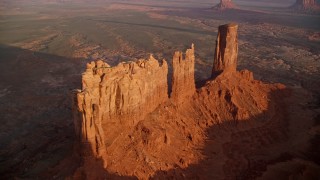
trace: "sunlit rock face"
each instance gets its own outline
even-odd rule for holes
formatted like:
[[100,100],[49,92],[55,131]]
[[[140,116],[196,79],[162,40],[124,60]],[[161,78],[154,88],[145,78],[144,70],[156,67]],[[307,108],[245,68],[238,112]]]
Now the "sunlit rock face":
[[[151,56],[148,60],[139,60],[135,62],[121,63],[115,67],[111,67],[106,63],[102,61],[96,61],[87,64],[86,70],[82,75],[82,90],[77,90],[74,96],[74,101],[73,105],[74,113],[74,122],[77,135],[83,147],[82,153],[88,156],[92,155],[97,158],[102,158],[106,151],[106,147],[105,143],[109,137],[108,134],[112,134],[112,129],[106,128],[102,128],[102,126],[114,126],[133,127],[148,114],[152,112],[162,103],[168,101],[168,67],[167,63],[164,59],[161,64]],[[195,60],[194,51],[194,44],[190,49],[188,49],[185,54],[179,51],[175,52],[173,59],[173,70],[171,99],[176,105],[181,104],[188,99],[190,99],[195,92],[194,67]]]
[[84,147],[85,151],[92,152],[94,157],[98,158],[105,154],[105,137],[102,124],[111,125],[109,124],[117,125],[121,124],[125,126],[133,126],[147,114],[153,111],[160,104],[168,99],[168,94],[167,79],[168,69],[166,61],[163,61],[161,66],[152,56],[147,60],[140,60],[136,62],[122,63],[115,67],[111,67],[106,63],[99,61],[88,63],[86,71],[82,74],[82,90],[78,90],[74,98],[74,120],[76,131],[81,143]]
[[214,58],[212,73],[213,78],[214,77],[225,71],[235,72],[236,70],[237,65],[238,49],[238,42],[237,38],[238,36],[237,32],[238,28],[238,25],[234,24],[230,23],[232,24],[227,24],[220,26],[219,27],[216,43],[215,53]]
[[191,49],[188,49],[185,54],[185,58],[183,58],[183,56],[182,52],[175,52],[173,59],[173,68],[172,87],[171,98],[175,104],[180,104],[182,103],[188,99],[194,94],[195,90],[194,68],[195,62],[194,49],[194,45],[192,45]]
[[[251,148],[252,143],[244,148],[239,148],[238,141],[228,138],[248,137],[260,147],[262,142],[265,146],[271,140],[270,144],[276,143],[278,137],[285,138],[281,133],[286,125],[284,120],[285,114],[283,104],[269,102],[280,99],[286,95],[285,86],[280,84],[266,84],[253,78],[253,73],[247,70],[237,71],[238,44],[237,35],[238,24],[226,24],[219,27],[212,73],[214,77],[206,82],[202,87],[196,89],[194,76],[195,56],[195,49],[194,45],[184,53],[178,51],[174,53],[172,64],[172,77],[168,77],[168,66],[165,60],[160,62],[151,56],[148,60],[139,60],[135,62],[121,63],[113,67],[100,60],[88,63],[85,71],[82,76],[82,89],[75,91],[73,98],[74,123],[77,137],[76,149],[82,161],[81,167],[77,169],[74,175],[74,179],[113,179],[117,177],[131,177],[139,179],[214,179],[210,170],[203,173],[191,171],[182,176],[178,173],[195,165],[203,169],[211,169],[219,160],[225,162],[224,176],[236,177],[243,172],[243,167],[247,162],[245,158],[239,157],[243,162],[232,159],[238,154],[229,152],[231,159],[224,154],[231,149],[237,149],[246,156],[253,154],[260,154],[260,148],[255,149]],[[210,148],[222,148],[219,152],[215,153],[212,163],[203,168],[203,155],[199,147],[204,147],[210,141]],[[213,144],[208,132],[212,128],[211,133],[225,133],[218,138],[224,143]],[[243,136],[243,129],[254,128],[252,135]],[[233,131],[230,137],[224,135],[229,132],[228,126],[235,131],[238,126],[242,129],[238,132]],[[168,97],[168,78],[171,78],[172,91]],[[275,134],[275,138],[269,138],[268,134]]]

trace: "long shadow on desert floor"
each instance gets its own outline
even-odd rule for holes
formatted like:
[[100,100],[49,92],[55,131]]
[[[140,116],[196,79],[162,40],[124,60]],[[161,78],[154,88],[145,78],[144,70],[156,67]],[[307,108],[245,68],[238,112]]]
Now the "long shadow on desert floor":
[[[72,176],[73,172],[80,166],[81,162],[74,150],[74,127],[72,119],[70,91],[80,87],[81,81],[81,73],[84,69],[85,64],[83,60],[57,56],[1,45],[0,76],[2,80],[0,84],[0,112],[1,116],[0,137],[0,176],[7,178],[61,178]],[[314,152],[319,152],[319,135],[313,137],[309,149],[304,152],[290,151],[290,143],[294,142],[291,137],[292,133],[289,128],[292,124],[285,99],[290,97],[290,90],[284,89],[270,92],[267,111],[240,121],[230,119],[223,123],[208,125],[205,129],[206,134],[205,145],[194,148],[199,148],[203,157],[199,162],[185,166],[183,160],[172,169],[167,171],[157,171],[152,178],[157,179],[169,178],[174,179],[215,179],[223,177],[227,179],[253,179],[259,177],[271,167],[283,162],[289,168],[289,173],[302,172],[307,169],[311,171],[311,178],[319,174],[312,172],[313,164],[320,164],[318,155]],[[103,168],[102,162],[97,161],[95,168],[108,178],[115,179],[124,179],[133,178],[110,173]],[[298,131],[307,131],[302,126]],[[268,113],[271,118],[265,118]]]
[[[319,176],[319,156],[315,152],[319,151],[319,135],[311,136],[306,140],[308,145],[303,151],[297,152],[292,149],[292,143],[299,143],[299,140],[295,140],[292,134],[299,134],[304,131],[309,131],[298,124],[292,124],[290,117],[288,110],[288,105],[286,99],[291,98],[291,90],[286,89],[271,91],[269,95],[270,99],[268,109],[264,112],[244,120],[238,120],[230,119],[225,122],[206,127],[206,138],[204,147],[201,147],[204,158],[195,164],[190,164],[187,168],[182,168],[180,163],[174,169],[167,171],[159,171],[151,178],[156,179],[237,179],[255,179],[259,177],[266,179],[270,178],[287,179],[290,177],[300,177],[308,179],[317,179]],[[319,128],[319,115],[312,119],[300,119],[301,121],[310,122],[317,121],[311,126]],[[301,128],[297,131],[291,132],[292,126],[297,126]],[[311,173],[306,173],[309,169]]]
[[[214,118],[193,119],[198,122],[199,126],[204,127],[205,134],[204,145],[193,143],[194,151],[200,151],[201,159],[195,163],[189,163],[188,157],[181,155],[181,159],[168,170],[157,170],[150,179],[255,179],[259,177],[268,178],[282,177],[284,179],[291,177],[301,177],[309,179],[315,179],[319,176],[318,157],[315,153],[319,150],[318,136],[309,136],[303,139],[303,143],[296,139],[296,135],[308,133],[309,127],[302,125],[313,123],[314,119],[307,116],[303,119],[300,119],[300,123],[295,124],[290,114],[292,114],[288,99],[292,98],[293,90],[285,88],[283,89],[271,90],[267,95],[269,100],[266,110],[261,113],[253,115],[246,119],[225,119],[219,123],[214,123]],[[91,162],[94,166],[88,165],[86,173],[94,172],[95,174],[99,174],[106,178],[117,179],[136,178],[111,174],[103,168],[102,161],[98,161],[98,163]],[[191,108],[187,108],[177,112],[187,117],[201,117],[201,112]],[[307,144],[302,151],[295,150],[293,144]],[[180,151],[182,147],[173,146],[175,139],[170,138],[172,148]],[[187,136],[191,143],[196,134],[192,134]],[[209,109],[207,114],[215,115]],[[157,160],[153,158],[153,163],[158,164]],[[230,101],[230,97],[225,97],[226,101]],[[156,146],[153,148],[162,147],[162,145]],[[151,143],[164,143],[156,141]],[[141,166],[140,161],[136,166]],[[160,117],[158,121],[164,121]],[[235,118],[237,112],[234,110]],[[177,135],[170,135],[177,138]],[[162,124],[165,122],[160,122],[157,124]],[[159,151],[159,149],[154,149],[154,151]],[[148,118],[143,121],[149,121]],[[318,125],[311,125],[315,127]],[[167,158],[172,159],[172,157]]]
[[0,86],[0,131],[0,176],[7,178],[17,177],[20,178],[34,178],[43,176],[50,177],[50,174],[56,174],[63,176],[68,174],[78,166],[75,162],[65,163],[66,168],[57,170],[53,168],[63,159],[73,154],[74,128],[72,118],[70,93],[72,89],[80,88],[81,84],[81,72],[83,71],[85,63],[80,59],[75,59],[63,57],[2,45],[1,44],[0,75],[1,79]]

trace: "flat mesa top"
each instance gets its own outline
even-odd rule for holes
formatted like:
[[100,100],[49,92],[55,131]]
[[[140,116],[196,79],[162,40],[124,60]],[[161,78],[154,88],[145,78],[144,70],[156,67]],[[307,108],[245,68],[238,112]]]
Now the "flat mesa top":
[[230,28],[237,28],[238,26],[238,24],[232,23],[228,23],[230,24],[225,24],[218,27],[221,28],[227,28],[225,29]]

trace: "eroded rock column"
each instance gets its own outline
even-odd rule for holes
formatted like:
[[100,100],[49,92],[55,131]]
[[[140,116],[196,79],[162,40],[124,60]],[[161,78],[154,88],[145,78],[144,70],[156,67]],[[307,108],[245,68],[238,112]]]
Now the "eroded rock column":
[[99,85],[101,81],[100,75],[94,72],[95,67],[96,69],[95,63],[90,63],[92,64],[87,64],[86,72],[82,74],[82,91],[78,90],[74,95],[73,104],[73,112],[76,135],[78,136],[81,148],[81,152],[84,157],[88,157],[92,156],[98,159],[102,159],[105,167],[104,157],[106,151],[104,134],[101,123],[102,119],[100,111],[102,107],[100,107],[99,99],[100,93]]
[[238,28],[237,24],[230,23],[232,24],[227,24],[219,26],[218,34],[217,36],[215,52],[212,73],[212,77],[215,77],[221,73],[225,71],[231,72],[235,72],[236,70],[237,65],[238,47],[238,36],[237,32]]
[[185,56],[185,59],[183,59],[183,53],[178,51],[174,53],[173,60],[173,70],[172,83],[172,87],[171,98],[175,104],[181,104],[186,101],[194,94],[195,90],[194,68],[195,61],[194,50],[194,46],[193,43],[191,49],[187,49]]

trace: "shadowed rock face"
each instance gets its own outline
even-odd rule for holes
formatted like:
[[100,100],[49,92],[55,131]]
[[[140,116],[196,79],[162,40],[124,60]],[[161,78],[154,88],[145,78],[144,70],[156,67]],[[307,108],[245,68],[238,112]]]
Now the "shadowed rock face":
[[238,25],[234,24],[227,24],[225,25],[219,26],[219,29],[217,37],[216,44],[212,73],[212,77],[218,76],[221,72],[226,71],[230,71],[235,72],[236,70],[237,65],[238,47],[237,35]]

